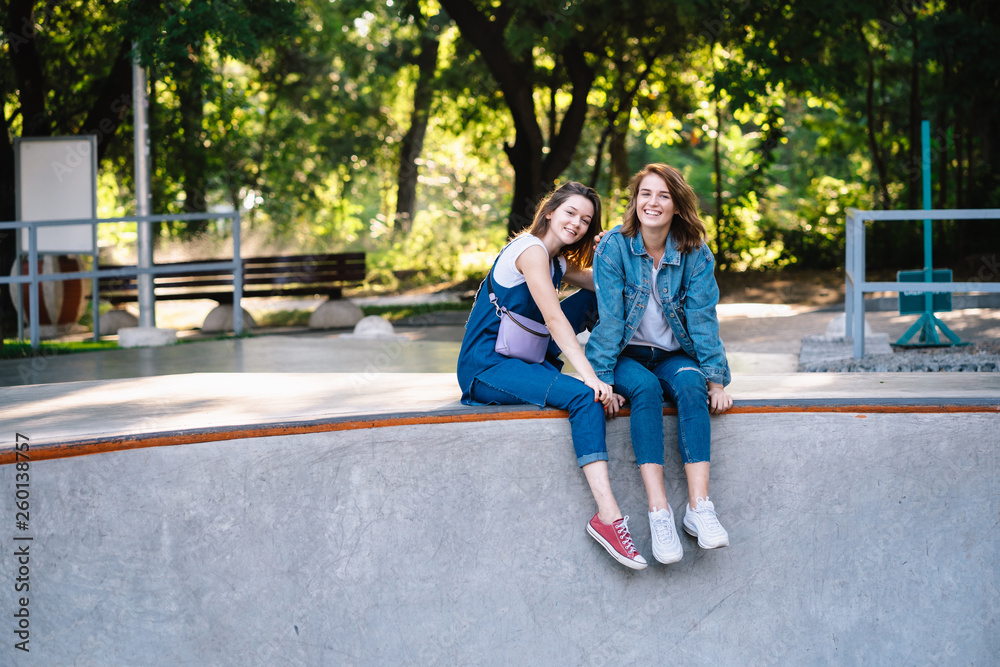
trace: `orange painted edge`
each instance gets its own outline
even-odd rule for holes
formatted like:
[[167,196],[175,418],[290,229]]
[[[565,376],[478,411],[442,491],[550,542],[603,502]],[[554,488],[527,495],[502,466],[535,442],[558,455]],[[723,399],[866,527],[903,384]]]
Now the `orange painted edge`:
[[[301,424],[269,424],[257,426],[235,426],[166,434],[159,433],[101,437],[67,442],[42,444],[29,450],[30,461],[48,460],[144,448],[174,446],[240,439],[310,434],[400,426],[538,419],[559,419],[568,417],[568,411],[551,409],[545,410],[527,409],[477,413],[374,417],[340,421],[312,422]],[[868,414],[931,414],[1000,413],[1000,404],[958,405],[941,404],[933,405],[898,404],[894,405],[759,405],[734,406],[726,414],[843,413]],[[6,449],[0,453],[0,465],[16,464],[17,451]],[[676,408],[664,408],[664,415],[676,415]],[[628,409],[623,409],[620,414],[627,417],[630,413]]]

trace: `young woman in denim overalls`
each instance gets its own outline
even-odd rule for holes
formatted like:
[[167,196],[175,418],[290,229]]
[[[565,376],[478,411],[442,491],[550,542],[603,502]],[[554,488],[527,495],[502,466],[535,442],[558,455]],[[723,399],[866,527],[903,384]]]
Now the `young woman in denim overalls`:
[[587,356],[599,379],[610,384],[630,402],[630,432],[637,461],[647,493],[654,557],[663,564],[679,561],[684,555],[666,495],[663,474],[664,453],[663,402],[666,397],[677,406],[679,446],[688,483],[689,496],[683,523],[686,532],[697,537],[700,548],[710,549],[729,545],[728,534],[719,522],[709,495],[710,441],[709,413],[720,414],[731,408],[732,399],[723,387],[732,379],[719,333],[716,310],[719,294],[714,275],[714,259],[703,238],[706,229],[699,216],[696,195],[677,170],[662,164],[650,164],[638,172],[629,183],[630,200],[622,224],[606,234],[596,251],[593,268],[601,318],[587,344]]
[[[574,449],[599,509],[586,529],[617,560],[632,569],[644,569],[647,563],[635,549],[627,525],[611,491],[605,437],[605,409],[617,411],[623,400],[606,381],[599,380],[576,338],[596,309],[592,271],[593,240],[600,229],[601,201],[593,189],[571,181],[558,188],[540,204],[528,232],[515,238],[503,249],[479,291],[467,324],[456,370],[464,404],[531,404],[568,410]],[[544,322],[553,337],[544,362],[531,363],[499,354],[495,349],[500,322],[499,305],[521,317]],[[561,281],[583,288],[560,303],[557,291]],[[573,365],[583,380],[561,373],[560,351]],[[491,282],[498,305],[491,303],[488,286]]]

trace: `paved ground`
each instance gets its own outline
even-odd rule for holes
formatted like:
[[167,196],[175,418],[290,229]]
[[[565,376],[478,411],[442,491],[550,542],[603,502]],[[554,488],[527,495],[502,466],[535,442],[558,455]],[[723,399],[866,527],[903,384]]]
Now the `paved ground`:
[[[306,329],[282,329],[243,340],[199,341],[163,348],[130,349],[16,360],[0,360],[0,386],[136,377],[199,372],[452,372],[463,332],[463,313],[439,313],[419,318],[416,326],[397,326],[398,338],[389,340],[360,340],[351,337],[349,331],[312,332]],[[724,304],[719,307],[722,334],[734,373],[796,372],[802,337],[812,334],[822,334],[838,310],[808,307],[764,304]],[[971,309],[939,315],[964,341],[1000,340],[1000,310]],[[882,312],[868,314],[867,321],[875,332],[887,333],[894,342],[917,317]]]

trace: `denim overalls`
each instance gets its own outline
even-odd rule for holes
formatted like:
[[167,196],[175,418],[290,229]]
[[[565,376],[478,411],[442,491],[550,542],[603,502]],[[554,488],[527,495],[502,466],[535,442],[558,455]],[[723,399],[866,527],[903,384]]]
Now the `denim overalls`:
[[[577,462],[581,466],[600,460],[608,460],[605,438],[605,418],[602,404],[595,401],[595,391],[576,378],[563,374],[559,347],[551,340],[545,362],[530,363],[500,355],[495,349],[500,320],[492,303],[484,280],[479,289],[468,321],[458,360],[457,375],[462,394],[462,403],[468,405],[496,405],[531,404],[568,410]],[[544,320],[525,283],[509,288],[498,283],[493,275],[494,264],[491,275],[497,302],[516,314],[538,321]],[[582,289],[561,302],[563,312],[576,332],[581,332],[596,310],[596,294]],[[562,280],[562,271],[558,260],[554,267],[553,285],[557,290]]]
[[[606,234],[595,253],[594,272],[601,318],[587,345],[587,356],[599,378],[606,382],[613,382],[616,390],[628,399],[630,406],[630,431],[638,465],[664,462],[663,424],[663,402],[666,397],[677,405],[679,449],[685,464],[710,460],[710,425],[707,401],[706,379],[725,385],[731,378],[715,311],[719,295],[714,276],[714,260],[706,245],[687,253],[680,253],[669,235],[655,286],[650,284],[652,260],[646,251],[640,233],[632,238],[623,236],[618,226]],[[657,289],[664,307],[662,314],[681,347],[674,352],[630,343],[648,304],[651,289]]]

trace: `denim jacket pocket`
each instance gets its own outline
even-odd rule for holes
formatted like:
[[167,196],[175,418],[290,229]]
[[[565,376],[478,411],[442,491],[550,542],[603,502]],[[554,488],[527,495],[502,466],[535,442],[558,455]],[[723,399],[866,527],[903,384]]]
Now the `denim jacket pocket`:
[[623,291],[624,303],[626,308],[625,317],[625,324],[631,322],[635,314],[635,310],[638,306],[640,302],[641,291],[632,284],[626,283]]
[[669,298],[665,305],[671,319],[675,319],[682,327],[686,334],[687,328],[686,316],[684,308],[684,296],[675,297]]

